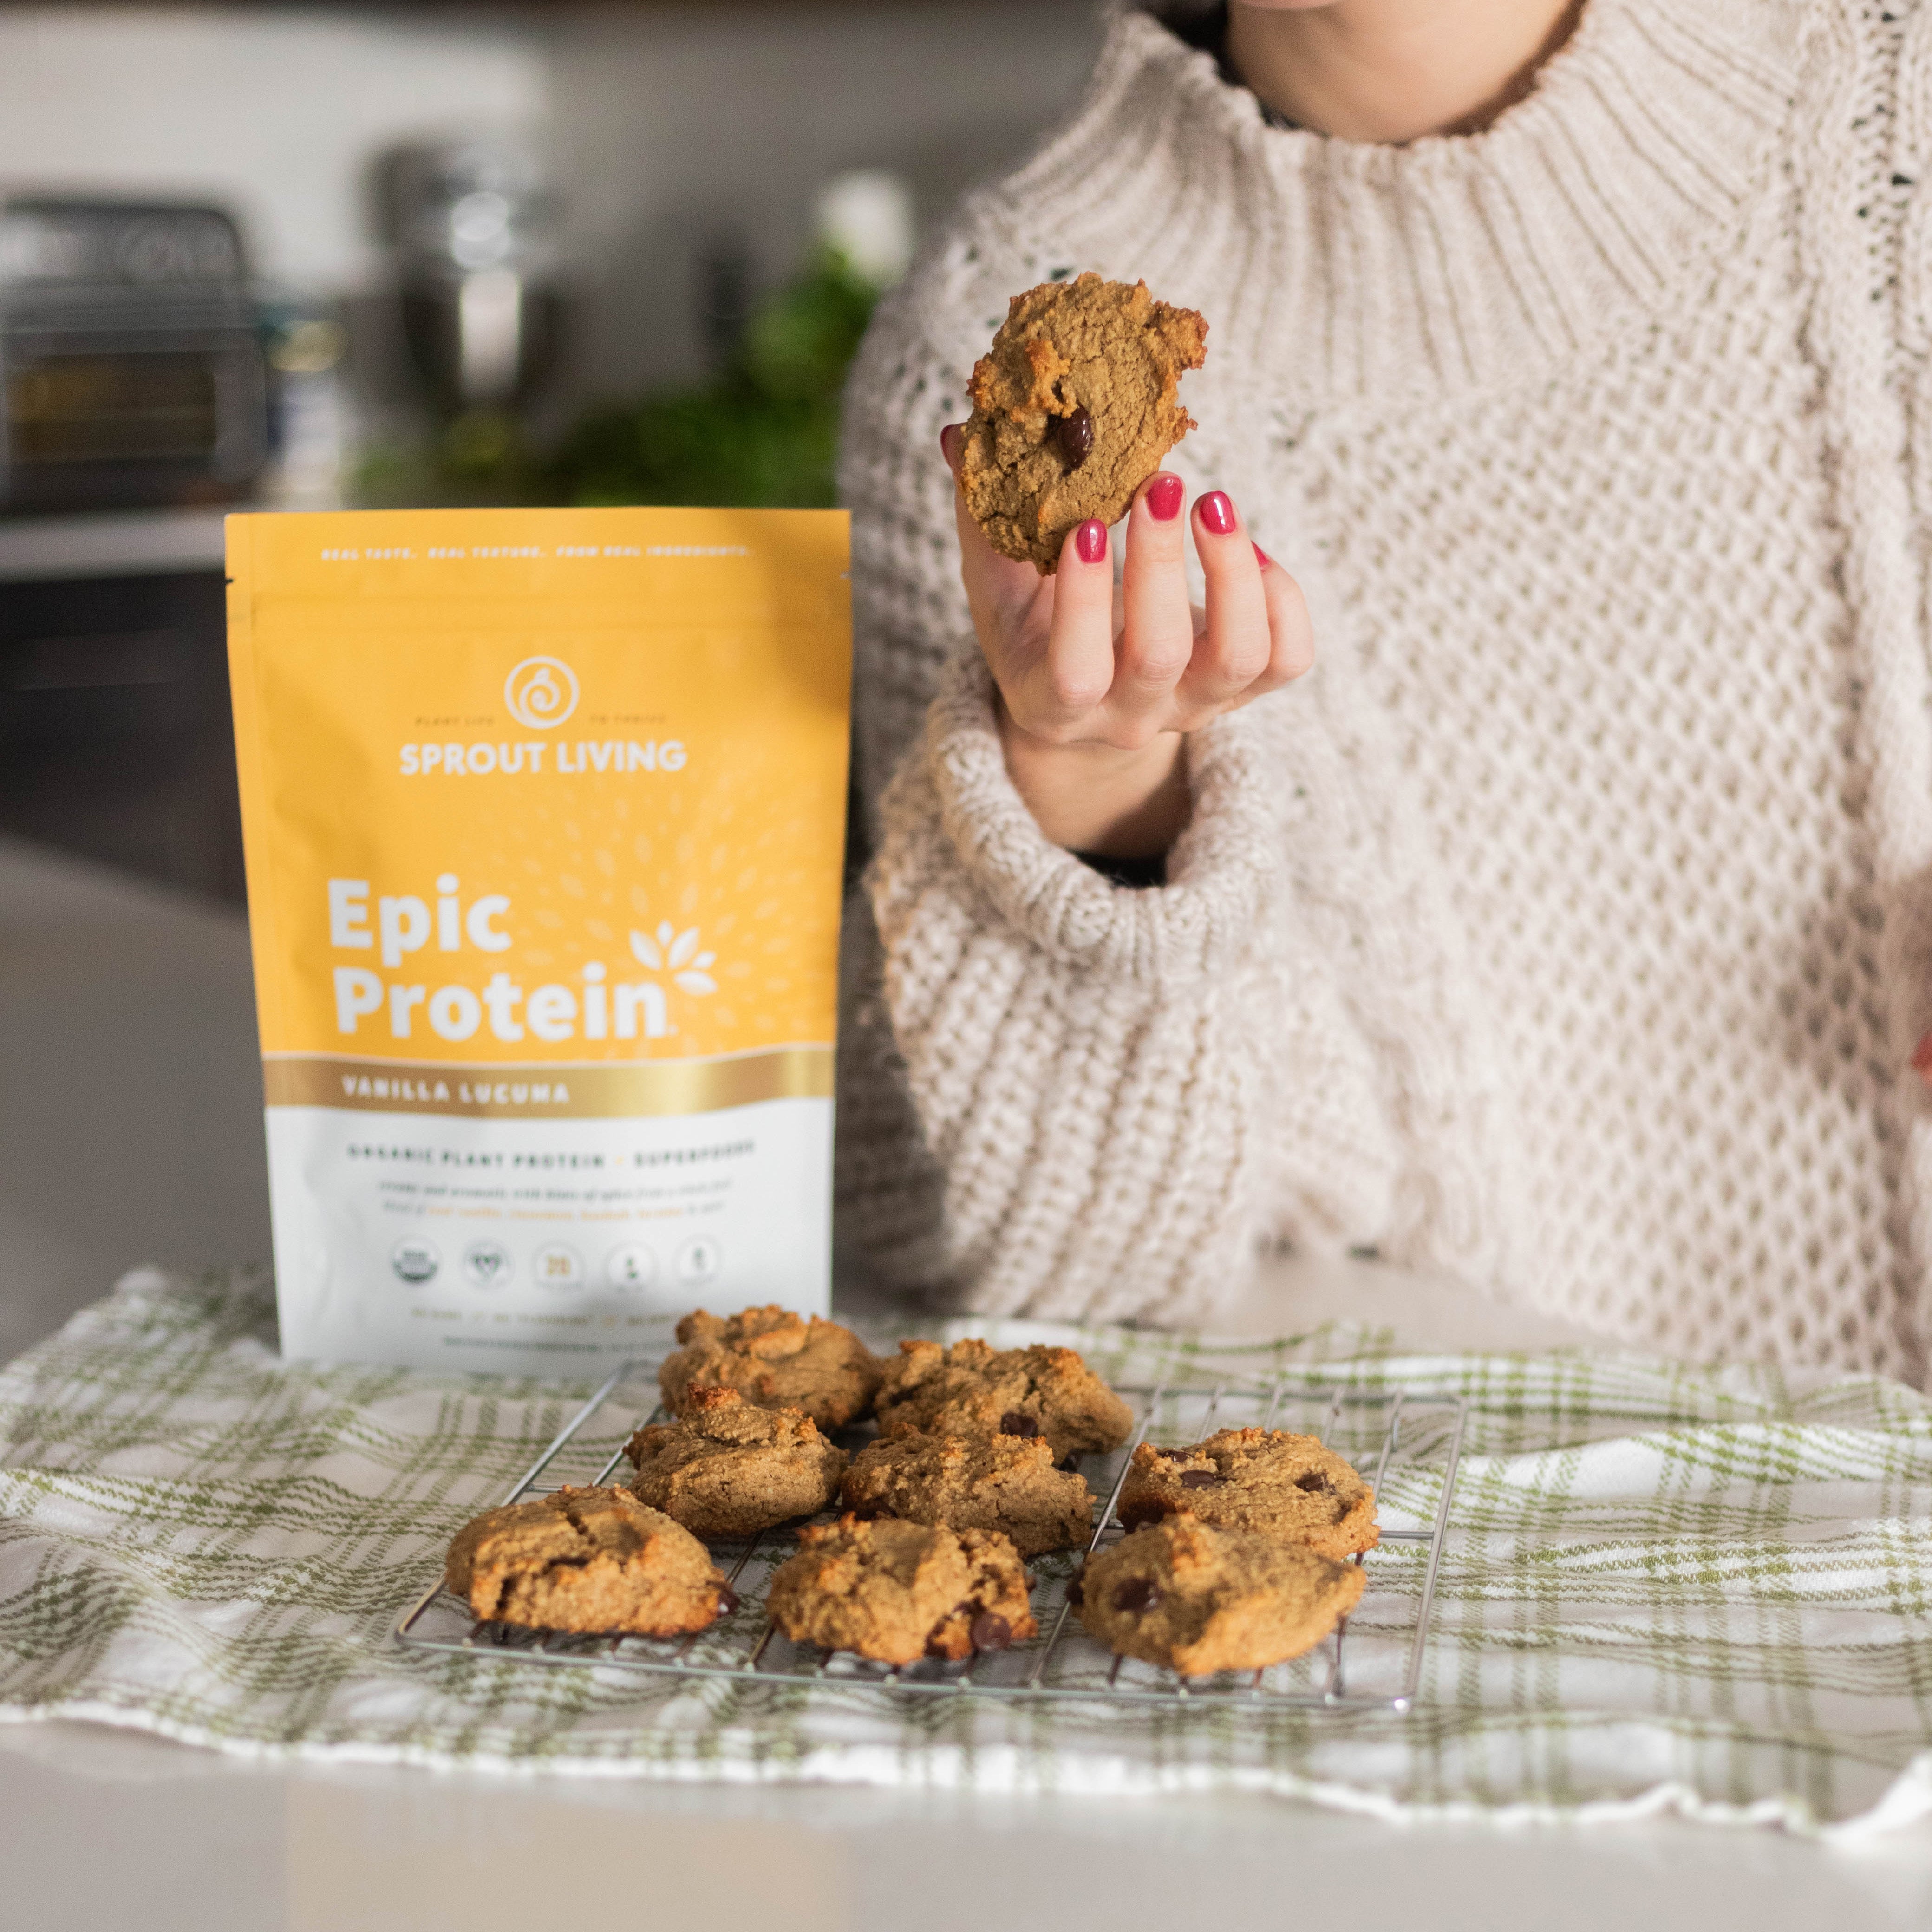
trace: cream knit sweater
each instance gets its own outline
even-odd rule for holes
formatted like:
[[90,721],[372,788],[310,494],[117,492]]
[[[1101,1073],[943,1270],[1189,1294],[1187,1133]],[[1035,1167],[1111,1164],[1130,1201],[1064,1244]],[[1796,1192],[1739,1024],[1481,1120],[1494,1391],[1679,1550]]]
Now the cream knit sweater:
[[[1932,459],[1932,6],[1868,0],[1596,0],[1532,95],[1480,136],[1375,148],[1266,126],[1254,99],[1144,14],[1117,18],[1084,104],[1030,163],[970,201],[878,320],[852,386],[843,482],[854,513],[860,752],[877,852],[850,935],[841,1093],[841,1231],[884,1276],[994,1311],[1174,1322],[1206,1313],[1264,1244],[1360,1245],[1671,1352],[1924,1373],[1932,1251],[1932,1111],[1907,1061],[1932,1018],[1932,701],[1923,613]],[[1202,424],[1175,459],[1192,489],[1222,486],[1311,595],[1320,661],[1310,676],[1190,742],[1193,818],[1160,889],[1117,887],[1042,838],[1006,778],[958,581],[950,484],[936,440],[1012,292],[1090,267],[1204,312],[1210,355],[1183,396]]]

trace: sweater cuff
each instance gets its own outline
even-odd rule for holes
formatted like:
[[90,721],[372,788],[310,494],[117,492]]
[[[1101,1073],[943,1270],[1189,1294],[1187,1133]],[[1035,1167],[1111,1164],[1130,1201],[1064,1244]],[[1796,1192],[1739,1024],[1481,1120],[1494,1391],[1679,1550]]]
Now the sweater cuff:
[[1044,836],[1012,782],[999,736],[992,676],[976,642],[968,639],[950,658],[927,717],[923,754],[945,833],[974,880],[1020,934],[1055,958],[1079,969],[1158,983],[1178,983],[1223,971],[1241,956],[1256,931],[1266,886],[1280,865],[1280,848],[1252,706],[1190,735],[1185,751],[1192,806],[1189,824],[1167,858],[1165,884],[1141,889],[1114,884]]

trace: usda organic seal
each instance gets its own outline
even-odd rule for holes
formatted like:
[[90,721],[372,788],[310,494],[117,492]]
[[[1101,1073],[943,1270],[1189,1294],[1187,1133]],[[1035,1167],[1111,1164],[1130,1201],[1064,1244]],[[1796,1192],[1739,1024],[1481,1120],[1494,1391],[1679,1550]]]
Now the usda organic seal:
[[440,1254],[433,1243],[421,1237],[405,1237],[397,1242],[390,1252],[392,1269],[400,1280],[412,1285],[422,1285],[434,1279],[440,1266]]

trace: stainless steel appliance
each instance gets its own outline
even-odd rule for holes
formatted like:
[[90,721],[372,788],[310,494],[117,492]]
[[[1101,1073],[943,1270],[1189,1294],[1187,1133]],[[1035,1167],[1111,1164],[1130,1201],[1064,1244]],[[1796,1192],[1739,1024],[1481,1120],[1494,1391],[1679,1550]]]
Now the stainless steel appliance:
[[554,362],[562,306],[554,251],[556,202],[535,163],[520,148],[497,141],[477,141],[398,149],[385,157],[378,173],[384,231],[394,250],[403,332],[411,360],[437,405],[448,414],[474,409],[509,410],[524,400]]
[[268,445],[266,374],[240,235],[232,219],[217,207],[0,196],[0,512],[217,502],[241,497],[263,466]]
[[241,901],[244,888],[225,655],[225,595],[220,512],[170,510],[0,521],[0,829],[206,894]]

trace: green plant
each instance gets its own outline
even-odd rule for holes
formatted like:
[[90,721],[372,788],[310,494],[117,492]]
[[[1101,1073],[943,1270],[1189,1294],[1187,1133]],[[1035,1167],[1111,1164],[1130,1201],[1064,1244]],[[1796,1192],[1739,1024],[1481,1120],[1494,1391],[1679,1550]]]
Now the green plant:
[[833,503],[839,399],[844,377],[878,295],[836,251],[826,250],[802,275],[760,306],[752,316],[737,353],[717,378],[696,388],[660,392],[629,404],[598,409],[580,421],[563,439],[549,466],[556,498],[568,503],[818,507]]

